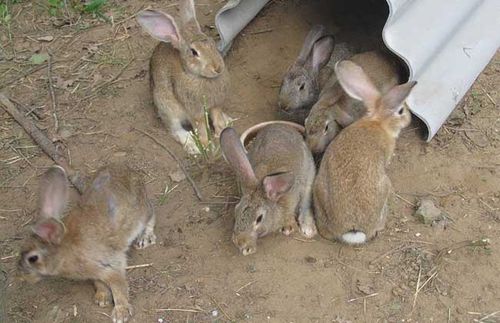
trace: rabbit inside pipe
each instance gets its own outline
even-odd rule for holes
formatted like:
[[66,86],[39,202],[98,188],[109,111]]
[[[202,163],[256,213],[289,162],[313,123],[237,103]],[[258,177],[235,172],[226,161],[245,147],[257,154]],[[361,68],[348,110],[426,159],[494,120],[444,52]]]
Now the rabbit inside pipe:
[[[179,4],[180,10],[179,19],[175,20],[171,15],[155,10],[143,10],[137,14],[137,20],[144,30],[160,42],[154,50],[150,62],[150,83],[153,95],[153,99],[158,115],[163,123],[169,130],[176,141],[183,145],[186,151],[191,154],[200,153],[193,135],[197,136],[200,142],[205,146],[209,145],[211,126],[216,136],[233,120],[222,111],[229,89],[229,73],[222,57],[216,47],[214,40],[202,32],[196,17],[195,8],[193,0],[181,0]],[[210,124],[207,124],[205,112],[209,114]]]
[[296,228],[298,220],[301,233],[308,237],[316,235],[316,229],[311,208],[311,192],[315,171],[315,166],[312,156],[299,131],[290,125],[278,124],[272,124],[264,127],[257,134],[251,146],[247,155],[236,132],[233,128],[226,128],[221,135],[221,148],[226,159],[235,172],[241,188],[242,194],[240,201],[235,208],[235,221],[233,231],[233,241],[243,255],[247,255],[257,252],[257,239],[270,233],[281,231],[287,236]]
[[127,258],[126,253],[132,243],[137,250],[155,243],[156,237],[154,233],[155,215],[147,195],[142,175],[138,172],[123,164],[112,164],[98,170],[96,174],[76,205],[70,209],[67,216],[63,217],[68,200],[68,183],[65,171],[59,165],[49,168],[40,181],[39,217],[32,230],[32,234],[25,242],[21,250],[18,266],[25,280],[35,283],[44,277],[55,276],[83,280],[93,280],[95,289],[95,303],[103,307],[115,303],[111,316],[114,322],[126,322],[132,314],[132,308],[128,299],[128,285],[125,273]]

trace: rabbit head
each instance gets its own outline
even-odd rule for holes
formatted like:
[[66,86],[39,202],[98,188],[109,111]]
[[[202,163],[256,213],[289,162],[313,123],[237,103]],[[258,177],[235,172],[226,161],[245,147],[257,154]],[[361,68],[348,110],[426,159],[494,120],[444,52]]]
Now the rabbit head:
[[57,255],[60,249],[60,244],[65,234],[66,229],[60,219],[66,207],[68,199],[68,184],[65,171],[60,166],[53,166],[46,171],[40,182],[39,219],[32,229],[32,235],[25,243],[21,250],[18,266],[24,279],[31,282],[36,282],[45,276],[52,275],[57,268]]
[[163,42],[170,43],[174,48],[178,50],[184,69],[189,73],[206,78],[216,78],[224,71],[225,65],[222,57],[216,47],[214,40],[202,32],[196,17],[194,2],[193,0],[180,0],[180,9],[179,24],[169,15],[160,11],[154,10],[143,10],[137,16],[137,20],[142,27],[146,31],[154,38]]
[[235,208],[235,220],[232,239],[234,243],[245,256],[256,252],[257,238],[265,236],[269,233],[279,231],[283,226],[283,211],[279,203],[280,198],[291,189],[295,179],[293,174],[289,172],[284,172],[266,175],[262,180],[258,180],[236,132],[233,128],[226,128],[221,134],[220,140],[222,150],[226,159],[235,172],[239,181],[242,191],[242,196],[240,201]]
[[324,27],[320,25],[314,25],[306,37],[304,44],[297,59],[286,73],[280,88],[278,105],[286,113],[295,113],[299,110],[309,109],[316,101],[320,92],[319,79],[319,73],[321,69],[329,60],[334,48],[334,39],[332,35],[327,35]]
[[399,85],[395,86],[384,94],[380,92],[360,66],[348,60],[338,62],[335,66],[335,72],[342,87],[349,96],[357,100],[362,101],[366,109],[366,113],[363,119],[378,121],[380,125],[390,137],[397,138],[401,130],[410,124],[411,118],[411,114],[406,106],[404,102],[417,82],[412,81]]

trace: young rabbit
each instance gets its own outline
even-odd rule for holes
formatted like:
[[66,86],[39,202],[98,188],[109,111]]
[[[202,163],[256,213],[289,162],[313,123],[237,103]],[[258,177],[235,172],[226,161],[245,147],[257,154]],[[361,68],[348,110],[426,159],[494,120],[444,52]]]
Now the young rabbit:
[[206,145],[209,139],[207,125],[205,119],[205,108],[209,111],[210,119],[217,137],[222,130],[231,120],[221,109],[227,95],[229,83],[229,74],[213,40],[202,32],[197,20],[193,0],[180,0],[180,14],[179,25],[170,15],[154,10],[143,10],[137,16],[137,21],[151,36],[160,41],[153,52],[150,62],[150,80],[155,107],[160,118],[177,141],[185,146],[187,152],[194,154],[199,152],[190,132],[197,132],[202,143]]
[[[306,141],[309,147],[314,154],[319,154],[323,153],[328,145],[343,127],[344,128],[360,118],[364,115],[365,109],[363,103],[353,98],[346,94],[337,80],[337,77],[334,72],[321,91],[318,101],[314,104],[305,122],[306,134]],[[349,59],[361,67],[372,81],[377,89],[383,94],[387,93],[390,89],[401,82],[400,72],[397,64],[389,54],[381,51],[371,51],[354,55]]]
[[332,35],[328,35],[323,25],[315,25],[311,29],[306,37],[302,48],[296,60],[288,69],[284,77],[280,88],[278,104],[281,110],[287,117],[302,124],[312,106],[318,99],[320,91],[331,75],[334,71],[327,65],[334,64],[339,60],[344,59],[350,56],[352,51],[346,44],[339,44],[336,46]]
[[148,199],[141,174],[123,165],[115,164],[100,168],[78,203],[65,218],[61,219],[68,201],[68,184],[65,171],[59,166],[51,167],[43,176],[40,183],[40,212],[38,222],[34,225],[32,234],[21,250],[18,266],[26,281],[36,282],[46,276],[58,276],[74,279],[93,280],[96,289],[95,302],[100,306],[106,306],[114,301],[114,308],[112,314],[113,322],[126,322],[132,313],[132,308],[128,300],[128,285],[125,273],[127,258],[126,253],[132,243],[139,249],[155,243],[154,225],[155,221],[154,211]]
[[235,206],[235,221],[232,239],[243,255],[248,255],[256,252],[257,238],[280,230],[286,235],[290,234],[296,226],[296,215],[298,211],[298,220],[302,233],[309,238],[317,234],[311,208],[311,191],[315,173],[315,167],[312,156],[301,135],[295,128],[281,124],[272,124],[260,130],[252,143],[247,156],[235,130],[227,127],[222,133],[220,138],[222,150],[226,159],[236,173],[242,192],[241,201]]
[[366,115],[343,130],[330,144],[326,150],[313,189],[316,223],[320,235],[327,239],[339,241],[350,244],[361,244],[372,238],[384,228],[388,209],[387,205],[392,189],[391,183],[385,172],[392,156],[400,130],[410,124],[411,114],[403,103],[416,83],[414,81],[392,87],[384,96],[359,66],[350,61],[340,61],[335,68],[339,82],[348,95],[363,102],[367,111]]

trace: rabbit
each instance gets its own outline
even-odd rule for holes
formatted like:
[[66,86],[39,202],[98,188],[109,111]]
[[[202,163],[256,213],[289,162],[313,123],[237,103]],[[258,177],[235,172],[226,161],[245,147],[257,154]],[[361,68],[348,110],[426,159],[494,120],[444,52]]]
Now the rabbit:
[[334,37],[326,32],[325,27],[321,25],[314,25],[307,35],[302,48],[295,62],[290,66],[285,75],[280,87],[278,103],[280,110],[286,117],[302,124],[312,106],[318,99],[321,89],[333,73],[333,69],[328,66],[342,59],[350,57],[352,54],[353,48],[344,43],[335,45]]
[[371,239],[384,228],[388,210],[387,202],[392,191],[391,182],[385,171],[390,162],[400,131],[410,124],[411,115],[404,102],[417,82],[413,81],[394,86],[384,94],[376,87],[360,66],[348,59],[336,64],[335,71],[341,86],[350,97],[362,101],[367,111],[364,116],[341,131],[327,148],[320,165],[313,189],[316,223],[319,234],[324,238],[354,245],[364,243]]
[[231,128],[227,128],[221,133],[220,142],[223,154],[238,178],[242,194],[241,198],[235,209],[235,220],[232,239],[235,244],[243,255],[249,255],[255,253],[257,249],[257,238],[262,237],[270,233],[280,231],[288,236],[297,226],[296,216],[298,212],[298,221],[302,234],[310,238],[317,233],[311,208],[311,191],[315,173],[315,166],[312,156],[299,131],[289,125],[273,124],[265,127],[259,131],[251,145],[247,156],[235,130]]
[[125,274],[127,259],[126,253],[132,243],[138,250],[155,243],[156,237],[154,233],[155,216],[153,208],[148,199],[142,175],[125,165],[112,164],[98,170],[91,183],[84,192],[77,205],[70,210],[67,216],[62,219],[68,200],[68,184],[66,173],[62,167],[54,166],[47,170],[40,182],[39,218],[32,230],[32,234],[25,242],[21,250],[18,266],[21,275],[26,281],[34,283],[45,277],[54,276],[93,281],[96,290],[94,302],[103,307],[114,301],[114,308],[111,315],[113,322],[126,322],[132,314],[132,308],[128,300],[128,285]]
[[[338,133],[342,129],[349,125],[363,116],[366,112],[363,103],[353,98],[346,94],[337,80],[337,76],[333,73],[321,92],[318,101],[314,104],[305,121],[306,137],[306,141],[313,154],[319,154],[323,153],[328,145]],[[388,53],[376,50],[357,54],[352,56],[350,59],[361,67],[372,81],[377,89],[384,94],[393,87],[401,83],[401,77],[399,68],[397,63]]]
[[202,144],[206,146],[209,141],[209,126],[206,121],[205,109],[209,115],[216,136],[233,120],[220,109],[228,95],[229,83],[229,73],[220,54],[217,49],[214,40],[202,32],[196,17],[194,4],[193,0],[181,0],[179,24],[169,15],[160,11],[152,10],[144,10],[137,14],[137,20],[144,30],[160,42],[154,50],[150,62],[150,83],[157,112],[161,120],[170,131],[176,141],[183,145],[188,153],[193,154],[199,153],[196,143],[191,133],[197,133]]

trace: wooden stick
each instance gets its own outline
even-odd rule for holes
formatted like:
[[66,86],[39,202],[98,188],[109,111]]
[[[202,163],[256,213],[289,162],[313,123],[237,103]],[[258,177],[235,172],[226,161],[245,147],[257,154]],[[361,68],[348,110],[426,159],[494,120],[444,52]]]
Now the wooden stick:
[[165,150],[166,150],[169,155],[174,159],[185,175],[187,180],[188,180],[192,187],[197,197],[200,201],[203,201],[203,197],[198,187],[185,168],[182,162],[170,149],[160,142],[154,137],[148,133],[144,131],[137,128],[131,128],[134,130],[148,137],[154,141],[154,142]]
[[59,129],[59,122],[57,116],[57,98],[56,98],[53,86],[52,79],[52,57],[51,53],[49,53],[48,58],[48,67],[47,72],[48,70],[48,82],[52,105],[52,112],[54,120],[55,133],[58,133]]
[[83,193],[84,185],[80,178],[79,174],[68,164],[65,158],[58,150],[51,140],[41,131],[37,128],[33,122],[25,117],[3,93],[0,93],[0,102],[8,113],[16,120],[46,154],[57,164],[66,170],[68,178],[80,194]]

